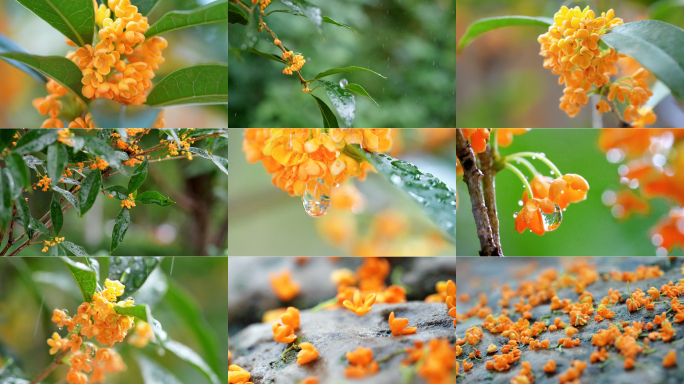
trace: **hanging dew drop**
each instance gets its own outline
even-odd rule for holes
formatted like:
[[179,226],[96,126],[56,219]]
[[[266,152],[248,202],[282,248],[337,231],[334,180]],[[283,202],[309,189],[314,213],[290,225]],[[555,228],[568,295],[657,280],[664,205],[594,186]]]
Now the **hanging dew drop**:
[[523,201],[521,200],[519,200],[518,203],[519,206],[522,206],[523,205]]
[[392,183],[398,186],[401,186],[403,183],[400,176],[398,175],[392,175],[391,178]]
[[543,225],[546,232],[552,231],[558,228],[562,221],[562,211],[558,205],[554,203],[555,207],[555,211],[549,215],[542,210],[541,212]]
[[340,86],[344,89],[346,89],[346,87],[348,84],[348,83],[347,79],[343,78],[344,79],[341,79],[339,83],[340,83]]
[[535,158],[536,160],[536,156],[532,156],[533,161]]
[[332,188],[332,183],[327,182],[321,178],[312,180],[307,183],[305,191],[302,196],[303,207],[308,215],[316,218],[324,216],[330,208]]

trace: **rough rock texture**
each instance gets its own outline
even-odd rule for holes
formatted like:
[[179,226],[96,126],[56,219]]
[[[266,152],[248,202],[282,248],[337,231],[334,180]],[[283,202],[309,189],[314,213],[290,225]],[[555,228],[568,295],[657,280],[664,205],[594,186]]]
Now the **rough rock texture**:
[[[324,310],[314,313],[308,310],[300,312],[301,322],[300,328],[295,332],[299,339],[297,342],[311,342],[321,355],[317,360],[301,366],[296,363],[296,351],[290,351],[285,354],[285,362],[281,357],[282,352],[287,348],[286,344],[274,342],[270,324],[253,324],[230,338],[230,348],[233,353],[231,364],[237,364],[250,372],[255,384],[294,384],[310,376],[318,376],[321,384],[341,382],[375,384],[392,384],[401,382],[400,364],[407,354],[398,352],[412,345],[415,340],[426,341],[433,338],[448,338],[451,343],[455,342],[453,320],[449,317],[444,303],[409,302],[398,304],[374,304],[371,312],[360,318],[346,309]],[[355,350],[359,346],[372,349],[376,361],[389,357],[387,360],[380,362],[380,371],[375,375],[357,380],[345,379],[344,370],[348,363],[345,356],[346,352]],[[396,317],[409,318],[409,326],[419,327],[416,334],[393,337],[388,324],[389,313],[393,311]],[[414,377],[413,383],[422,383],[422,379]]]
[[[655,316],[670,309],[669,298],[667,304],[656,304],[654,311],[643,309],[630,313],[625,303],[627,296],[627,283],[599,278],[594,284],[587,286],[587,290],[593,294],[595,303],[608,294],[609,288],[618,289],[622,295],[620,303],[608,309],[615,312],[614,318],[597,323],[593,320],[584,326],[577,326],[579,333],[572,338],[581,338],[580,346],[568,349],[553,348],[539,351],[530,351],[527,345],[523,346],[521,360],[514,363],[508,372],[488,371],[485,367],[486,361],[491,359],[486,352],[487,346],[494,343],[500,349],[509,339],[485,330],[483,339],[473,346],[481,351],[483,360],[467,360],[475,364],[468,373],[461,368],[456,384],[479,383],[507,384],[521,370],[520,361],[529,361],[535,376],[535,384],[559,383],[558,376],[569,368],[571,359],[587,361],[588,365],[580,377],[580,383],[617,384],[672,384],[684,382],[684,323],[672,323],[676,333],[670,342],[659,340],[650,343],[655,352],[637,355],[635,367],[627,372],[623,367],[624,361],[613,346],[607,349],[611,357],[608,363],[601,369],[601,363],[593,364],[589,362],[590,353],[600,348],[591,345],[592,335],[602,329],[607,329],[611,322],[615,323],[619,320],[651,322]],[[550,267],[556,268],[560,274],[564,272],[563,263],[577,262],[577,258],[511,258],[503,259],[459,258],[456,281],[458,296],[467,292],[472,297],[468,303],[457,302],[458,314],[465,313],[476,301],[480,291],[488,295],[488,306],[497,314],[503,309],[498,305],[502,284],[508,284],[513,289],[517,289],[520,282],[528,280],[535,281],[540,271]],[[684,259],[628,258],[589,258],[588,263],[597,264],[597,271],[602,275],[611,271],[635,271],[638,265],[658,265],[666,273],[662,277],[643,280],[629,284],[630,292],[640,287],[644,292],[653,286],[658,288],[670,281],[676,282],[683,277],[681,267]],[[530,323],[544,320],[544,316],[552,315],[547,319],[551,325],[557,316],[565,323],[570,323],[570,316],[559,311],[551,315],[550,302],[533,308]],[[466,329],[482,324],[482,319],[475,317],[457,324],[456,333],[460,338],[464,337]],[[549,339],[552,347],[557,346],[559,338],[567,337],[563,331],[544,332],[540,335],[539,340]],[[678,365],[671,368],[664,368],[661,361],[670,349],[676,350]],[[575,303],[580,296],[570,288],[556,290],[560,299],[570,298]],[[541,368],[551,358],[557,363],[556,373],[547,374]],[[467,343],[463,347],[463,353],[457,359],[467,358],[474,347]],[[513,312],[512,306],[516,299],[511,299],[511,320],[517,321],[520,315]]]
[[[330,275],[334,270],[345,268],[355,271],[363,262],[363,258],[342,258],[335,262],[325,257],[311,258],[305,264],[298,264],[294,258],[246,257],[231,257],[229,261],[229,290],[228,295],[230,333],[232,334],[249,325],[261,321],[261,317],[265,311],[281,307],[292,306],[299,308],[311,308],[320,303],[336,296],[337,290],[330,280]],[[407,295],[407,300],[422,300],[429,295],[435,293],[435,282],[455,279],[456,269],[456,259],[447,257],[430,257],[426,258],[388,258],[393,271],[397,268],[403,268],[402,283],[411,288]],[[283,303],[274,294],[269,282],[269,274],[279,272],[285,269],[292,271],[292,279],[301,284],[301,292],[291,302]],[[391,284],[389,277],[385,283]]]

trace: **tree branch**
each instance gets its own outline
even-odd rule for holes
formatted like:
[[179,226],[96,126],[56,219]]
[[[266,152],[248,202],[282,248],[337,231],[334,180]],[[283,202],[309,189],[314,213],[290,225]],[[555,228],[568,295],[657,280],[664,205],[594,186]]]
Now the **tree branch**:
[[496,170],[492,168],[492,148],[490,144],[487,144],[486,150],[478,155],[480,162],[481,170],[484,175],[482,183],[484,195],[484,199],[487,209],[490,225],[492,232],[492,236],[495,246],[498,251],[498,256],[503,256],[501,249],[499,234],[499,223],[496,205],[495,184],[495,180],[494,178],[497,172]]
[[500,249],[497,249],[493,238],[489,220],[487,207],[484,202],[483,193],[480,182],[483,176],[482,172],[478,169],[476,159],[473,151],[470,145],[465,138],[461,130],[457,128],[457,155],[464,171],[464,180],[466,183],[469,191],[472,207],[473,214],[477,228],[477,233],[480,240],[481,247],[480,256],[500,256]]
[[36,384],[45,378],[55,369],[62,364],[62,359],[66,356],[70,349],[66,349],[68,350],[63,351],[59,354],[56,357],[51,364],[47,367],[35,378],[29,384]]

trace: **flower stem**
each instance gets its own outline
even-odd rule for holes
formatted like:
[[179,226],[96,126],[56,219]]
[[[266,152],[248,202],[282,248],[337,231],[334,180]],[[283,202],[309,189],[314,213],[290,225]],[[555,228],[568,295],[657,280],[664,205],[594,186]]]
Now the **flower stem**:
[[[520,163],[526,166],[529,171],[535,176],[539,175],[539,173],[536,169],[532,164],[532,163],[525,159],[520,157],[519,157],[510,160],[517,162],[515,163]],[[508,162],[508,157],[506,157],[506,158]]]
[[532,157],[538,159],[543,162],[555,173],[557,178],[562,177],[562,174],[556,166],[548,159],[544,153],[529,152],[520,152],[507,156],[507,158],[524,157]]
[[530,185],[523,173],[517,168],[511,164],[507,162],[505,168],[509,169],[515,173],[524,184],[528,191],[528,195],[531,199],[533,196],[532,190]]

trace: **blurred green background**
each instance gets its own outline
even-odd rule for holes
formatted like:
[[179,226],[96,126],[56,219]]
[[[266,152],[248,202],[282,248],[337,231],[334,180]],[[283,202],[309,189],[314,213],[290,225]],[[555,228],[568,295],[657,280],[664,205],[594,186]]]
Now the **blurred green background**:
[[[228,254],[234,256],[359,256],[350,254],[351,241],[342,245],[346,250],[336,248],[330,245],[321,234],[320,226],[338,218],[337,213],[353,215],[358,225],[356,239],[370,232],[369,226],[383,212],[391,211],[409,219],[410,229],[401,238],[393,239],[394,243],[407,245],[402,249],[411,254],[401,256],[446,256],[454,254],[454,246],[441,238],[437,233],[437,228],[404,193],[378,174],[370,173],[365,181],[352,181],[365,197],[367,205],[363,214],[355,215],[350,212],[336,212],[334,202],[326,217],[314,219],[305,214],[300,196],[290,197],[286,192],[272,185],[271,178],[261,163],[248,164],[242,150],[243,130],[231,130],[228,147],[230,168],[228,209],[229,214]],[[417,165],[422,171],[432,173],[453,189],[455,185],[455,161],[456,157],[454,140],[442,140],[439,146],[431,149],[421,148],[421,129],[393,129],[394,149],[399,149],[400,144],[396,139],[395,134],[402,138],[402,152],[398,155],[393,152],[393,156]],[[422,247],[414,248],[414,243],[423,244],[424,240],[436,254]]]
[[[148,175],[139,191],[157,191],[177,203],[168,206],[146,205],[139,203],[130,210],[131,222],[122,244],[115,250],[114,255],[129,256],[177,256],[224,255],[227,247],[227,192],[228,176],[219,170],[213,162],[195,155],[192,161],[181,159],[150,163]],[[121,201],[100,193],[91,209],[80,219],[73,208],[64,212],[64,223],[60,234],[66,240],[85,247],[89,254],[95,256],[109,256],[114,221],[121,209]],[[40,218],[49,210],[53,191],[32,190],[28,202],[33,217]],[[161,138],[155,129],[141,139],[140,148],[148,148],[158,143]],[[103,189],[115,185],[128,185],[129,178],[120,174],[103,180]],[[19,256],[44,256],[41,243],[25,248]],[[214,154],[228,158],[227,148],[223,148]],[[15,225],[15,235],[23,233],[23,227]],[[95,130],[89,133],[79,130],[78,135],[95,135]],[[31,170],[32,183],[37,182],[35,171]],[[46,160],[46,153],[37,153],[37,157]],[[126,167],[130,176],[136,167]],[[193,145],[202,147],[201,141]]]
[[[154,85],[170,73],[181,68],[203,63],[221,62],[226,63],[228,59],[227,32],[227,23],[213,23],[162,34],[169,44],[162,54],[166,60],[155,73],[156,77],[152,81]],[[66,44],[64,36],[47,23],[14,0],[2,0],[0,4],[0,31],[16,42],[31,54],[43,56],[65,56],[68,51],[76,49]],[[0,77],[4,78],[0,86],[0,127],[40,127],[45,118],[32,105],[32,99],[48,96],[45,87],[23,72],[0,60]],[[164,109],[166,126],[176,128],[205,128],[227,127],[227,110],[225,105],[213,106],[184,106]],[[168,12],[174,10],[189,10],[208,3],[213,0],[161,0],[148,18],[151,25]]]
[[[323,23],[325,43],[318,37],[314,26],[307,18],[276,12],[264,20],[286,47],[302,54],[307,61],[302,70],[306,80],[330,68],[361,66],[382,74],[386,79],[364,72],[343,73],[327,77],[330,82],[338,82],[344,78],[350,83],[360,84],[380,106],[357,94],[354,127],[455,127],[455,5],[453,0],[416,1],[412,0],[343,0],[331,1],[311,0],[313,4],[321,8],[322,14],[353,28],[358,34],[333,24]],[[297,75],[283,75],[284,65],[251,53],[236,54],[229,57],[229,127],[320,127],[322,118],[314,99],[304,93]],[[241,45],[246,27],[239,24],[229,24],[229,42],[231,50]],[[282,54],[266,31],[258,35],[260,39],[255,48],[266,53]],[[332,104],[323,90],[319,89],[314,93],[334,110]],[[279,1],[273,1],[265,12],[287,8]]]
[[[169,338],[184,344],[200,355],[209,364],[218,366],[217,372],[224,381],[227,370],[227,258],[166,258],[135,295],[136,304],[147,304],[151,306],[153,317],[158,320]],[[2,358],[12,357],[29,379],[33,378],[53,361],[54,357],[49,355],[49,347],[46,341],[55,332],[65,335],[66,329],[61,331],[50,321],[53,309],[68,309],[70,314],[76,313],[83,299],[75,280],[63,262],[56,258],[17,258],[0,260],[0,354]],[[121,355],[128,368],[125,372],[106,375],[106,384],[143,383],[136,361],[136,354],[143,354],[151,358],[171,372],[183,383],[209,384],[208,380],[197,370],[171,353],[159,356],[154,345],[139,349],[127,343],[126,338],[123,343],[116,343],[115,348]],[[166,289],[174,285],[190,295],[191,302],[198,307],[201,318],[191,323],[178,310],[179,300]],[[216,343],[212,351],[205,351],[193,328],[202,327]],[[66,368],[60,367],[44,381],[52,383],[65,382]],[[101,270],[106,262],[100,257]],[[102,270],[102,281],[107,274]]]
[[[563,86],[558,85],[558,77],[543,67],[543,57],[539,56],[540,46],[537,40],[538,36],[546,32],[547,28],[534,26],[505,28],[492,31],[477,38],[462,51],[456,63],[456,97],[457,127],[533,127],[584,128],[592,126],[591,114],[592,104],[585,106],[577,117],[571,118],[559,109],[559,99],[562,95]],[[583,1],[561,0],[544,1],[534,0],[458,0],[456,7],[456,38],[460,39],[469,25],[480,18],[510,15],[541,16],[552,17],[564,5],[583,8],[588,5],[599,15],[613,8],[617,17],[629,22],[650,18],[656,18],[684,28],[684,6],[680,3],[670,8],[663,8],[666,2],[675,3],[669,0],[603,0]],[[670,96],[654,110],[659,117],[655,127],[684,127],[684,107]],[[615,122],[610,114],[603,114],[604,127],[616,127]]]
[[[563,173],[575,173],[584,177],[590,185],[586,200],[578,203],[571,203],[563,214],[563,221],[555,231],[539,236],[526,230],[520,235],[514,228],[514,213],[520,212],[521,206],[517,203],[521,200],[524,189],[522,182],[510,170],[504,170],[496,175],[496,193],[502,250],[505,256],[632,256],[655,255],[656,248],[651,242],[649,231],[657,221],[666,215],[669,208],[663,199],[651,199],[652,210],[650,215],[645,217],[635,215],[625,221],[619,221],[612,216],[610,208],[601,203],[601,195],[606,189],[617,190],[619,186],[618,164],[609,163],[604,153],[597,147],[598,129],[533,129],[523,135],[515,137],[510,147],[499,147],[501,155],[511,154],[523,151],[543,152]],[[457,215],[457,256],[477,256],[480,249],[467,188],[464,182],[458,182],[457,189],[459,200]],[[539,172],[550,177],[549,168],[537,160],[532,162]],[[677,248],[671,255],[683,255],[681,249]],[[524,170],[529,180],[531,174]]]

